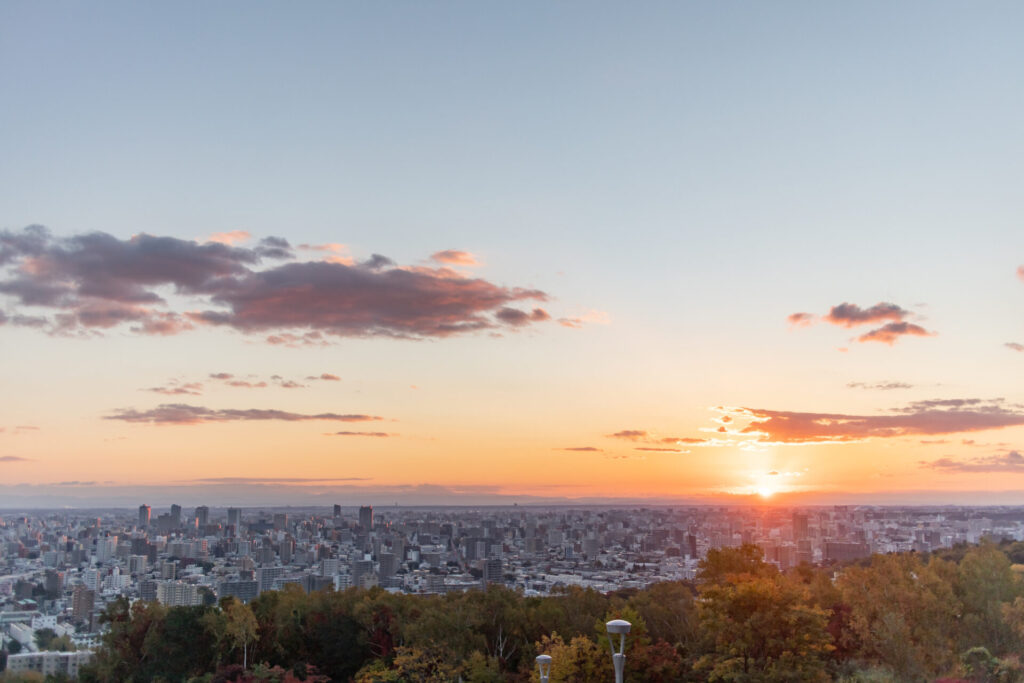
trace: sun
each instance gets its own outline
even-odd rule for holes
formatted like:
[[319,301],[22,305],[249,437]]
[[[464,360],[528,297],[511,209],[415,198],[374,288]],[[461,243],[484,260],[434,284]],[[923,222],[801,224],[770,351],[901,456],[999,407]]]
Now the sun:
[[776,491],[774,487],[768,484],[759,484],[756,489],[758,495],[763,498],[770,498]]

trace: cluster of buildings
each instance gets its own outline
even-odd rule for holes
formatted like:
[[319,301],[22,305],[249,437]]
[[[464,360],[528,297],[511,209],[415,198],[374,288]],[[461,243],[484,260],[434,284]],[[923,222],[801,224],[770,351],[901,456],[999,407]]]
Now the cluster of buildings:
[[[9,652],[8,669],[75,674],[99,639],[99,617],[108,602],[120,596],[160,602],[169,606],[211,604],[228,595],[247,602],[265,591],[296,584],[306,591],[374,587],[409,593],[439,593],[499,583],[536,596],[574,585],[606,591],[695,578],[699,560],[711,549],[752,544],[762,547],[766,560],[785,570],[800,564],[841,563],[879,553],[931,550],[990,537],[1024,540],[1024,508],[767,507],[533,508],[524,507],[460,508],[294,508],[265,510],[198,506],[186,514],[178,504],[157,512],[144,504],[136,510],[62,511],[4,514],[0,521],[0,649]],[[74,646],[74,652],[41,652],[36,634],[44,629]]]

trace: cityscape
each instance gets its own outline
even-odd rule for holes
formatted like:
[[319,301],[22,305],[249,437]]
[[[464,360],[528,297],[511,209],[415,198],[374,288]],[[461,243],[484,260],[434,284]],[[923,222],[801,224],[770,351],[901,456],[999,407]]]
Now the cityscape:
[[[568,507],[412,508],[333,505],[333,509],[291,507],[274,509],[198,507],[186,512],[179,504],[162,510],[143,505],[135,510],[45,511],[4,514],[0,523],[2,573],[0,579],[2,645],[18,642],[6,663],[10,671],[64,672],[74,676],[99,642],[103,628],[99,619],[108,603],[120,597],[156,602],[169,607],[211,605],[228,596],[247,604],[265,591],[280,591],[293,584],[304,592],[375,588],[406,594],[441,594],[500,585],[529,595],[553,595],[573,586],[603,592],[646,588],[661,582],[692,582],[709,550],[757,545],[766,561],[784,573],[801,565],[839,566],[877,554],[929,552],[984,540],[1024,541],[1024,507],[867,507],[857,506],[781,507]],[[68,639],[76,648],[67,652],[40,649],[37,634],[43,630]]]

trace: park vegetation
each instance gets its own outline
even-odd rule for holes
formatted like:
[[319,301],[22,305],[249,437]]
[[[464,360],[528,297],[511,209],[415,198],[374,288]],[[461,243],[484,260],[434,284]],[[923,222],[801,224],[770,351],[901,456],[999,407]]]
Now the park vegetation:
[[626,649],[628,683],[800,681],[897,682],[936,681],[1024,681],[1024,583],[1018,569],[1024,569],[1024,543],[986,543],[929,554],[878,555],[843,567],[814,568],[804,565],[783,574],[764,561],[756,545],[709,551],[695,582],[658,583],[644,590],[623,590],[607,594],[573,588],[551,596],[532,597],[501,587],[437,595],[402,595],[375,589],[305,593],[296,586],[264,593],[247,605],[227,598],[218,605],[168,608],[155,603],[119,599],[102,616],[108,630],[92,662],[80,676],[86,682],[188,682],[227,683],[352,681],[356,683],[429,682],[497,683],[538,681],[533,658],[542,653],[553,656],[551,683],[612,681],[613,673],[604,622],[621,617],[634,624]]

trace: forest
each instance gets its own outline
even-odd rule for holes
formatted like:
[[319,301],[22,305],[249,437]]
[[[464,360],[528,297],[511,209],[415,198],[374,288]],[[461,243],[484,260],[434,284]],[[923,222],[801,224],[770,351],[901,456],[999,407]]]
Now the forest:
[[110,604],[101,619],[108,629],[94,658],[79,677],[85,682],[235,683],[352,681],[356,683],[427,682],[497,683],[539,681],[533,659],[540,653],[552,656],[551,683],[613,681],[612,663],[604,623],[620,617],[634,624],[627,642],[627,683],[803,681],[1024,681],[1024,579],[1024,543],[985,543],[928,554],[879,555],[841,567],[799,567],[783,574],[763,560],[758,546],[712,550],[702,562],[696,582],[658,583],[644,590],[602,593],[574,588],[551,596],[529,597],[502,587],[434,595],[393,594],[379,589],[305,593],[296,586],[264,593],[247,605],[227,598],[214,606],[178,607],[121,599]]

